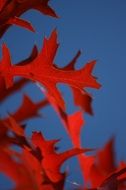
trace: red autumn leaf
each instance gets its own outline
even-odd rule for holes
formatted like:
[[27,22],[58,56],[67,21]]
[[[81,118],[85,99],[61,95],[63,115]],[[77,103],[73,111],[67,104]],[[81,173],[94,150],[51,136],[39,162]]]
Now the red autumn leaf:
[[47,98],[50,103],[58,115],[63,125],[72,141],[74,146],[79,148],[80,147],[81,147],[80,137],[81,133],[81,129],[83,126],[85,122],[81,111],[76,112],[73,114],[69,115],[59,107],[58,106],[55,101],[53,97],[46,93],[44,89],[39,85],[38,86],[40,89],[44,94]]
[[18,124],[15,119],[11,116],[10,116],[5,120],[0,120],[0,147],[6,147],[6,148],[11,146],[12,145],[17,145],[21,147],[30,147],[30,145],[29,141],[26,136],[25,138],[24,130],[24,126]]
[[[118,168],[117,166],[117,171],[119,171],[123,169],[124,168],[126,168],[126,163],[123,161],[122,160],[119,164]],[[118,177],[119,181],[120,180],[124,178],[126,178],[126,173]]]
[[101,183],[105,178],[107,176],[111,173],[115,171],[116,167],[115,161],[114,146],[114,139],[112,138],[102,149],[97,152],[95,159],[95,161],[91,169],[90,175],[90,179],[93,187],[99,186]]
[[21,27],[23,27],[33,32],[35,32],[34,28],[32,27],[31,23],[28,22],[22,19],[17,17],[12,17],[14,18],[11,18],[7,21],[7,25],[17,25]]
[[66,70],[74,70],[75,68],[76,63],[81,54],[81,53],[80,49],[73,58],[64,68]]
[[74,100],[75,105],[76,105],[82,108],[83,111],[91,115],[93,115],[93,110],[91,105],[92,103],[92,98],[90,94],[85,91],[84,92],[77,90],[79,89],[72,88]]
[[32,138],[32,142],[34,146],[35,144],[35,147],[39,147],[42,153],[42,156],[46,156],[46,155],[55,153],[55,145],[59,140],[60,139],[54,140],[46,140],[43,135],[39,132],[33,132]]
[[9,177],[14,181],[16,187],[13,189],[18,190],[22,190],[20,189],[27,190],[40,190],[40,188],[38,187],[40,184],[40,179],[42,184],[42,178],[41,171],[42,169],[39,161],[37,161],[36,157],[35,157],[27,151],[29,150],[27,149],[25,149],[22,153],[18,153],[5,148],[5,147],[1,146],[0,157],[0,171]]
[[[81,148],[81,128],[83,127],[84,123],[83,116],[82,118],[82,114],[81,112],[77,112],[72,115],[68,116],[68,133],[71,138],[71,139],[73,143],[74,147],[78,147]],[[82,174],[84,178],[85,184],[89,181],[90,177],[90,171],[94,162],[94,156],[88,156],[84,154],[82,155],[78,155],[78,158]]]
[[[92,100],[92,98],[90,94],[85,91],[81,91],[77,89],[72,87],[71,89],[72,89],[74,100],[75,105],[76,105],[82,108],[82,110],[88,113],[89,114],[93,115],[93,111],[91,106]],[[70,71],[71,70],[75,70],[75,66],[78,59],[81,54],[81,51],[78,51],[76,55],[75,54],[74,58],[62,69]],[[93,67],[91,70],[92,72]]]
[[[120,176],[117,177],[118,181],[118,186],[119,190],[125,190],[126,188],[126,172],[124,173]],[[121,161],[117,169],[117,172],[123,169],[124,168],[126,168],[126,163],[122,161]]]
[[[22,104],[15,113],[12,114],[8,117],[1,120],[0,121],[0,137],[1,141],[0,142],[0,146],[4,145],[15,144],[21,146],[26,145],[24,146],[29,146],[29,144],[24,136],[24,127],[23,125],[19,125],[19,123],[30,118],[35,117],[39,115],[38,112],[39,109],[47,105],[48,103],[48,101],[46,99],[36,103],[32,102],[29,97],[25,95]],[[14,133],[13,136],[13,137],[8,136],[8,132]]]
[[2,37],[2,36],[11,25],[14,24],[24,27],[32,31],[34,31],[33,26],[32,28],[31,24],[26,21],[22,20],[24,19],[19,18],[22,14],[31,9],[34,9],[46,15],[53,16],[53,17],[57,17],[56,13],[54,11],[48,4],[49,0],[29,0],[10,0],[12,1],[7,1],[5,4],[1,3],[0,22],[0,37]]
[[81,111],[76,112],[73,114],[69,115],[59,107],[58,106],[56,103],[54,98],[47,93],[45,91],[40,85],[38,85],[40,89],[44,94],[47,98],[50,103],[58,115],[63,125],[72,141],[75,147],[81,147],[80,139],[81,129],[85,122],[84,121],[83,116]]
[[[9,177],[14,181],[16,186],[15,189],[16,190],[40,190],[39,186],[40,184],[39,180],[40,180],[41,174],[41,169],[40,164],[34,156],[27,153],[27,155],[23,153],[21,154],[7,150],[1,150],[0,155],[0,171],[2,172]],[[32,166],[31,164],[29,168],[29,164],[30,160],[32,161]],[[27,161],[27,157],[30,159],[28,163]],[[37,173],[35,172],[38,171]],[[25,151],[26,153],[26,150]],[[39,175],[39,178],[38,177]]]
[[[84,123],[83,117],[81,112],[77,112],[72,115],[68,116],[68,133],[71,138],[72,141],[74,146],[80,148],[81,146],[81,128],[83,127]],[[84,178],[86,184],[87,181],[89,181],[90,175],[90,171],[92,166],[94,162],[94,156],[88,156],[84,154],[83,155],[79,155],[78,158],[80,165],[82,174]]]
[[29,57],[17,63],[15,64],[17,65],[21,65],[19,66],[24,65],[25,65],[31,62],[32,61],[36,58],[38,54],[38,50],[36,44],[33,48],[31,53]]
[[64,182],[62,181],[59,183],[52,183],[47,177],[41,165],[41,163],[37,156],[36,152],[35,151],[33,155],[33,150],[29,148],[23,148],[21,153],[7,149],[3,149],[2,147],[0,154],[0,172],[2,172],[9,177],[15,182],[15,190],[42,190],[48,188],[48,190],[63,190],[63,188]]
[[[114,172],[104,179],[102,183],[96,188],[85,188],[88,190],[122,190],[122,188],[119,188],[119,186],[120,180],[119,182],[117,178],[122,175],[126,173],[126,168],[122,168],[121,170]],[[125,180],[126,182],[126,179]]]
[[46,174],[52,182],[57,182],[63,179],[64,174],[60,172],[60,168],[61,166],[65,161],[73,156],[89,151],[91,150],[89,149],[84,149],[74,148],[61,153],[56,153],[54,145],[60,140],[45,140],[41,133],[38,133],[34,132],[32,138],[32,142],[35,146],[40,148],[43,157],[42,162],[42,166],[44,169]]
[[90,173],[93,163],[94,165],[95,156],[80,155],[78,157],[79,161],[82,174],[84,178],[85,184],[86,185],[87,185],[90,179]]
[[[61,121],[68,134],[71,139],[74,146],[80,148],[81,146],[81,141],[80,137],[81,133],[81,128],[82,128],[84,124],[84,120],[81,111],[75,112],[75,113],[71,115],[67,115],[63,110],[58,107],[53,97],[52,97],[43,90],[43,87],[42,89],[40,85],[39,87],[45,95],[56,112],[60,118]],[[81,169],[85,182],[88,182],[90,178],[90,172],[91,168],[94,163],[94,156],[88,156],[84,154],[83,155],[79,155],[78,158],[81,168]]]
[[[82,109],[84,111],[92,115],[93,115],[93,111],[91,106],[92,100],[92,98],[90,94],[85,91],[81,91],[76,88],[72,87],[71,89],[72,89],[74,100],[75,105],[80,106]],[[75,65],[77,61],[77,60],[81,54],[81,53],[79,50],[77,53],[70,63],[63,68],[65,70],[69,70],[67,71],[74,70],[75,70]],[[59,68],[55,65],[53,65],[57,68]]]
[[14,86],[9,88],[9,89],[6,88],[4,79],[2,78],[4,77],[0,77],[0,92],[3,92],[1,93],[0,94],[0,103],[3,103],[4,100],[7,100],[5,99],[18,91],[20,90],[18,89],[20,89],[29,81],[25,79],[18,80],[20,81],[15,82]]
[[[30,147],[30,144],[28,140],[24,135],[24,126],[18,124],[14,119],[14,118],[10,117],[12,118],[7,119],[6,121],[0,120],[0,146],[1,148],[6,147],[6,148],[11,146],[12,145],[17,145],[21,147]],[[11,132],[11,137],[10,135]]]
[[32,168],[32,169],[34,172],[34,177],[36,180],[39,187],[41,187],[41,186],[44,181],[44,177],[43,170],[41,166],[41,164],[37,158],[35,158],[37,157],[33,155],[29,150],[25,148],[22,153],[21,156],[20,156],[23,161],[23,163],[25,163],[27,167],[28,168]]
[[[2,78],[4,77],[0,77],[0,92],[3,92],[1,93],[0,94],[0,102],[2,103],[6,98],[22,88],[25,84],[29,82],[28,80],[24,79],[22,79],[16,82],[11,88],[7,89],[5,83],[4,79]],[[37,48],[38,47],[34,46],[31,54],[27,59],[25,59],[15,65],[23,65],[27,64],[33,60],[34,60],[38,53]]]
[[59,154],[50,154],[45,156],[42,161],[42,165],[47,175],[52,182],[57,182],[61,180],[62,180],[62,179],[64,175],[60,172],[60,168],[65,161],[70,158],[77,155],[82,153],[86,151],[86,150],[81,149],[77,148],[74,148],[72,149]]
[[84,124],[84,120],[83,117],[82,112],[79,111],[73,114],[68,116],[68,128],[67,128],[69,136],[70,136],[73,143],[75,147],[79,147],[77,148],[81,147],[81,138],[80,136],[81,132],[81,128],[82,128]]
[[97,159],[97,164],[100,170],[104,172],[102,173],[106,173],[108,174],[114,171],[116,167],[115,161],[115,157],[114,144],[114,138],[111,138],[108,142],[102,149],[98,151],[97,156],[96,154],[98,161]]
[[46,106],[47,104],[48,106],[48,101],[45,99],[36,103],[35,103],[26,95],[24,95],[22,104],[15,113],[11,114],[15,119],[17,122],[21,122],[34,117],[40,116],[38,112],[39,110],[40,109]]
[[[64,120],[64,125],[67,130],[67,132],[71,139],[74,146],[75,147],[81,148],[81,130],[83,126],[85,123],[84,119],[83,118],[82,113],[80,110],[79,112],[75,112],[74,114],[66,116],[68,115],[64,114],[66,115],[62,114],[62,116],[61,114],[62,118],[66,118]],[[94,156],[88,156],[84,154],[82,155],[78,155],[78,159],[80,164],[82,174],[84,178],[85,182],[85,183],[89,181],[90,177],[90,171],[94,162]],[[64,111],[60,112],[63,113],[63,112]]]
[[[98,189],[100,189],[100,188],[104,190],[110,190],[112,189],[117,190],[117,189],[121,190],[125,189],[126,175],[126,166],[125,164],[121,164],[121,165],[117,167],[115,163],[114,145],[114,140],[113,138],[109,140],[109,141],[104,147],[102,150],[98,151],[98,152],[96,155],[96,159],[91,169],[90,176],[91,183],[93,187],[99,187]],[[93,188],[96,190],[98,188]],[[92,188],[91,190],[93,190]]]
[[65,107],[63,99],[59,91],[56,87],[57,82],[58,83],[65,83],[76,88],[81,90],[82,91],[84,87],[100,88],[100,85],[96,80],[91,74],[92,69],[96,63],[97,62],[93,61],[87,64],[82,69],[73,71],[65,71],[60,69],[60,70],[53,67],[53,61],[58,47],[57,40],[57,34],[55,30],[54,30],[51,35],[49,39],[44,38],[44,44],[42,49],[38,56],[30,63],[24,66],[15,66],[11,64],[11,60],[8,48],[4,45],[3,46],[3,57],[1,61],[0,68],[0,73],[2,77],[4,77],[7,88],[13,85],[13,77],[16,76],[21,76],[38,82],[44,86],[47,90],[50,95],[54,97],[57,104],[63,109]]
[[4,126],[5,126],[9,129],[10,129],[16,134],[20,136],[24,136],[24,130],[16,121],[12,116],[10,116],[7,118],[8,119],[3,121]]
[[118,190],[118,182],[117,177],[121,176],[122,174],[126,173],[126,168],[121,169],[120,171],[112,173],[111,175],[104,180],[98,189],[100,188],[104,190]]

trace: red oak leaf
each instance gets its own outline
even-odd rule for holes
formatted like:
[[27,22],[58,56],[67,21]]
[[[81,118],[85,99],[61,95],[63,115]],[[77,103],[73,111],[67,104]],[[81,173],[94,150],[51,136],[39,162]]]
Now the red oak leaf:
[[[16,186],[15,189],[16,190],[40,190],[39,186],[40,184],[40,176],[42,182],[41,169],[40,164],[35,157],[31,154],[30,153],[26,155],[26,151],[21,155],[18,153],[7,150],[5,150],[1,149],[0,154],[0,171],[2,172],[9,177],[14,181]],[[30,159],[29,162],[27,162],[27,158]],[[28,163],[30,163],[30,161],[32,161],[32,165]],[[30,166],[32,167],[29,167]]]
[[15,66],[11,64],[11,60],[8,48],[4,45],[3,46],[3,57],[1,61],[0,68],[0,73],[2,77],[4,77],[7,88],[13,85],[13,77],[16,76],[21,76],[38,82],[44,86],[47,90],[50,95],[53,96],[57,104],[63,109],[65,107],[63,99],[59,91],[56,87],[57,82],[58,83],[65,83],[76,88],[81,90],[82,91],[84,87],[100,88],[100,85],[96,80],[91,74],[92,69],[96,63],[96,61],[93,61],[87,64],[86,65],[86,66],[79,70],[71,71],[66,71],[53,67],[53,63],[56,52],[58,47],[57,40],[57,34],[55,30],[54,30],[51,35],[49,39],[44,38],[44,42],[43,47],[41,51],[37,57],[30,63],[24,66]]
[[[119,171],[123,169],[124,168],[126,168],[126,163],[123,161],[122,160],[119,164],[118,169],[117,167],[117,171]],[[126,178],[126,173],[122,175],[117,178],[120,179]]]
[[[92,100],[92,98],[90,94],[85,91],[81,91],[76,88],[72,88],[74,87],[70,88],[72,89],[74,100],[75,105],[76,105],[82,108],[82,110],[88,113],[89,114],[93,115],[93,111],[91,106]],[[76,55],[75,54],[74,58],[62,69],[70,71],[71,70],[75,70],[75,66],[78,59],[81,54],[81,51],[78,51]],[[92,72],[93,67],[91,70]]]
[[48,178],[46,175],[42,166],[39,159],[37,159],[37,156],[35,152],[34,151],[34,155],[32,152],[25,148],[24,150],[23,148],[23,152],[20,157],[22,158],[20,159],[24,161],[23,162],[26,166],[28,168],[32,169],[34,176],[35,179],[37,183],[37,185],[39,188],[39,190],[42,190],[48,188],[48,190],[63,190],[64,182],[64,181],[59,182],[61,183],[52,183]]
[[126,168],[121,169],[120,171],[114,172],[102,182],[102,184],[96,189],[107,190],[118,190],[118,182],[117,177],[121,176],[122,174],[126,173]]
[[[8,117],[2,120],[0,120],[0,137],[1,141],[0,142],[0,146],[5,145],[9,146],[7,145],[15,144],[20,146],[24,146],[24,145],[29,147],[29,142],[28,144],[27,140],[24,135],[24,125],[19,125],[19,123],[24,121],[28,119],[39,115],[38,112],[39,109],[42,108],[48,104],[48,102],[46,99],[41,101],[37,103],[32,102],[29,97],[25,95],[22,104],[16,112],[12,114]],[[8,131],[9,132],[13,133],[13,137],[8,135]]]
[[81,111],[76,112],[73,114],[69,115],[59,107],[58,106],[56,103],[54,98],[47,93],[45,91],[39,84],[38,86],[40,89],[44,94],[47,98],[51,105],[54,109],[58,115],[63,125],[71,139],[74,145],[74,146],[79,148],[81,146],[80,139],[81,129],[84,124],[84,121],[83,116]]
[[3,92],[1,93],[0,94],[0,103],[4,103],[2,102],[6,100],[6,98],[7,98],[11,96],[11,95],[15,93],[20,89],[24,87],[24,85],[29,81],[25,79],[18,80],[20,81],[15,82],[14,86],[9,88],[9,89],[6,88],[4,79],[2,78],[4,77],[0,77],[0,92]]
[[112,172],[114,172],[114,171],[116,168],[115,158],[114,143],[114,138],[111,138],[108,142],[102,149],[98,151],[96,157],[97,155],[97,164],[100,170],[104,172],[102,173],[106,173],[108,174]]
[[[118,171],[116,171],[112,173],[107,177],[106,177],[100,185],[96,188],[86,188],[86,190],[126,190],[122,188],[124,187],[122,187],[120,188],[119,186],[121,182],[118,180],[118,177],[126,173],[126,167],[123,168]],[[122,182],[126,181],[126,177],[125,180]]]
[[32,154],[29,150],[25,148],[24,150],[23,148],[23,151],[21,155],[21,159],[23,160],[23,163],[25,163],[27,167],[28,168],[32,168],[32,169],[34,172],[34,178],[36,179],[37,183],[37,184],[40,188],[41,186],[44,181],[43,168],[42,170],[41,164],[37,158],[37,157]]
[[[83,118],[82,112],[80,111],[74,113],[74,114],[66,116],[68,115],[62,112],[64,111],[60,112],[61,117],[64,122],[63,122],[65,127],[67,130],[67,132],[71,139],[74,146],[75,147],[81,148],[81,130],[85,123],[85,122]],[[94,156],[88,156],[84,154],[82,154],[78,156],[79,164],[80,162],[81,171],[83,175],[85,182],[85,183],[89,181],[90,177],[90,171],[94,162]]]
[[[125,190],[126,188],[126,172],[124,172],[124,173],[120,175],[117,177],[118,183],[118,189],[121,190]],[[116,169],[116,172],[122,171],[125,167],[126,169],[126,163],[123,161],[121,161]]]
[[17,145],[21,147],[30,147],[29,141],[27,139],[24,135],[24,126],[18,124],[14,119],[15,118],[9,117],[6,121],[0,120],[0,146],[1,148],[6,147],[6,148],[11,146],[12,145]]
[[[77,147],[81,148],[81,130],[85,123],[84,122],[83,116],[81,112],[77,112],[69,116],[68,117],[68,133],[71,138],[72,141],[74,146]],[[78,158],[80,164],[81,170],[82,173],[86,184],[87,181],[89,181],[90,175],[90,171],[92,166],[94,162],[94,156],[88,156],[84,154],[83,155],[79,155]]]
[[68,122],[67,126],[67,130],[70,137],[72,141],[74,146],[79,148],[80,146],[81,148],[81,138],[80,140],[81,129],[84,125],[85,122],[84,121],[83,116],[81,111],[77,111],[79,112],[75,112],[75,113],[68,116],[67,117],[67,122]]
[[18,25],[16,26],[24,27],[24,28],[29,30],[33,32],[35,32],[35,31],[32,25],[30,25],[32,24],[22,19],[17,17],[14,17],[9,19],[8,20],[6,24],[9,25]]
[[[45,95],[56,112],[60,118],[62,123],[68,134],[71,139],[74,146],[80,148],[81,146],[81,141],[80,137],[81,133],[81,129],[83,126],[85,122],[83,118],[82,112],[80,111],[73,113],[75,114],[68,115],[61,109],[57,105],[53,97],[52,97],[43,90],[39,84],[39,87]],[[82,173],[86,182],[89,181],[90,177],[90,171],[92,166],[94,162],[94,156],[88,156],[84,154],[83,155],[79,155],[78,157],[81,168]]]
[[48,106],[48,101],[45,99],[36,103],[35,103],[26,95],[24,95],[22,104],[15,113],[12,114],[11,112],[11,114],[15,119],[17,122],[21,122],[34,117],[40,116],[38,112],[38,110],[46,106],[47,104]]
[[0,158],[0,171],[12,179],[15,183],[15,190],[38,190],[42,190],[48,188],[48,190],[54,190],[63,189],[64,184],[63,182],[57,183],[53,183],[49,180],[45,174],[43,169],[41,165],[40,159],[38,159],[38,155],[36,151],[32,150],[31,147],[26,148],[26,147],[22,149],[22,152],[18,153],[14,151],[1,147]]
[[20,136],[24,136],[24,130],[16,121],[12,116],[9,116],[6,121],[5,119],[3,122],[4,126],[8,127],[6,128],[13,130],[11,131],[18,135]]
[[111,173],[115,171],[116,167],[115,161],[114,146],[114,139],[112,138],[102,149],[98,151],[95,158],[96,158],[94,163],[91,169],[90,174],[90,179],[93,187],[99,186],[106,177],[107,176]]
[[123,190],[125,189],[126,175],[126,164],[119,164],[121,165],[117,167],[115,163],[114,145],[114,140],[113,138],[109,140],[109,141],[104,147],[102,150],[98,151],[98,152],[96,155],[96,159],[91,169],[90,175],[90,179],[93,187],[99,187],[97,188],[90,189],[93,190],[93,189],[96,190],[100,189],[103,190],[115,190],[120,189],[118,190]]
[[18,25],[22,27],[24,27],[32,31],[34,31],[34,30],[30,23],[20,18],[19,17],[25,12],[31,9],[34,9],[46,15],[53,16],[53,17],[57,17],[56,13],[54,11],[48,4],[49,0],[16,0],[12,0],[10,1],[6,1],[6,3],[1,2],[0,22],[0,37],[2,37],[2,36],[11,25],[14,24]]
[[[24,145],[29,147],[29,142],[28,144],[27,140],[24,135],[24,125],[19,125],[20,122],[24,122],[23,121],[28,119],[39,115],[38,112],[39,109],[47,105],[48,103],[48,101],[47,100],[43,100],[37,103],[32,102],[29,97],[25,95],[24,98],[22,105],[19,108],[16,112],[12,114],[8,117],[2,120],[0,120],[0,137],[1,141],[0,142],[0,146],[5,145],[9,146],[7,145],[15,144],[20,146],[24,146]],[[8,136],[8,132],[9,132],[13,133],[13,137]]]
[[45,171],[46,174],[53,183],[57,182],[63,179],[64,175],[64,174],[60,172],[60,168],[61,166],[65,161],[73,156],[89,151],[91,150],[89,149],[84,149],[74,148],[66,151],[62,153],[57,153],[56,154],[54,145],[60,140],[45,140],[42,134],[40,133],[38,133],[34,132],[32,138],[32,143],[37,147],[39,147],[42,153],[43,158],[42,161],[42,166]]
[[15,64],[17,65],[21,65],[19,66],[24,65],[25,65],[31,62],[32,61],[36,58],[38,54],[38,50],[36,44],[33,48],[31,53],[29,57],[17,63]]
[[[8,90],[6,87],[3,77],[0,77],[0,92],[3,92],[1,93],[0,94],[0,102],[2,103],[6,98],[22,88],[25,84],[29,82],[28,80],[24,79],[22,79],[16,82],[12,88],[11,86]],[[15,65],[23,65],[27,64],[33,60],[34,60],[38,53],[37,48],[38,47],[34,46],[31,54],[27,59],[25,59]]]
[[93,110],[91,105],[92,103],[92,96],[88,93],[86,91],[82,91],[84,92],[77,90],[79,89],[72,88],[74,100],[75,105],[76,105],[82,108],[82,110],[91,115],[93,115]]

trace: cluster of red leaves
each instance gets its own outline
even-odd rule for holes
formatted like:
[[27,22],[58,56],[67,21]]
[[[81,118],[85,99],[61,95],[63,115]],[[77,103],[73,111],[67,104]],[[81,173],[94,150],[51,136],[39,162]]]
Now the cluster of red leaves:
[[[42,48],[39,53],[35,45],[30,56],[26,59],[14,65],[11,61],[9,50],[4,43],[2,47],[2,57],[0,61],[0,101],[3,102],[6,98],[22,88],[30,80],[39,86],[40,90],[44,93],[46,99],[39,102],[35,103],[25,94],[21,105],[15,113],[8,114],[8,117],[0,120],[0,171],[11,178],[15,183],[15,190],[64,190],[64,183],[67,176],[67,172],[62,173],[60,170],[62,165],[65,161],[73,156],[78,155],[78,159],[80,164],[85,183],[84,187],[78,187],[77,190],[118,190],[116,189],[122,190],[126,189],[125,181],[126,179],[126,168],[125,163],[122,162],[117,166],[115,162],[114,145],[113,147],[114,139],[112,139],[100,150],[98,150],[94,156],[87,156],[86,151],[92,151],[92,149],[81,147],[81,141],[80,137],[82,127],[84,123],[83,113],[93,114],[92,107],[91,108],[92,97],[84,88],[89,87],[99,89],[100,85],[92,74],[92,71],[97,61],[94,60],[86,64],[82,69],[76,70],[75,67],[77,60],[81,53],[79,50],[74,58],[64,68],[60,68],[53,62],[59,45],[57,42],[57,32],[55,29],[47,40],[45,37]],[[43,134],[35,131],[29,139],[25,133],[26,125],[21,124],[31,118],[39,116],[39,109],[50,104],[54,108],[61,120],[73,144],[73,148],[60,153],[58,151],[56,145],[59,139],[48,140],[44,138]],[[0,38],[4,34],[11,25],[15,24],[30,30],[34,31],[32,25],[19,17],[28,10],[35,9],[46,15],[57,17],[55,12],[48,4],[50,0],[0,0]],[[57,83],[64,83],[70,86],[72,92],[75,105],[80,107],[81,109],[71,115],[66,114],[65,103],[61,93],[57,87]],[[16,151],[13,147],[14,144],[20,147],[20,151]],[[14,77],[19,76],[23,78],[15,82],[14,81]]]

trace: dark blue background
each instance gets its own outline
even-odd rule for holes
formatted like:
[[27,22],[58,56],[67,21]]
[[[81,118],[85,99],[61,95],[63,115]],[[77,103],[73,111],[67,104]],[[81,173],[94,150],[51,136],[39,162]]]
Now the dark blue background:
[[[53,28],[57,28],[60,45],[55,61],[57,65],[62,66],[67,64],[75,54],[79,48],[82,50],[82,54],[78,61],[78,68],[82,67],[86,62],[93,59],[97,59],[97,64],[93,73],[98,77],[99,82],[102,84],[102,88],[98,91],[94,90],[90,90],[94,97],[93,108],[95,115],[92,117],[87,115],[85,116],[86,124],[83,130],[82,141],[84,146],[93,147],[102,147],[111,136],[115,135],[116,139],[116,148],[117,160],[126,159],[126,153],[125,149],[126,143],[126,110],[125,112],[126,103],[125,99],[126,95],[126,86],[125,84],[126,78],[126,1],[125,0],[65,0],[52,0],[50,3],[60,17],[58,20],[50,17],[46,17],[35,11],[30,11],[21,16],[32,23],[36,30],[35,34],[18,27],[11,27],[1,40],[1,43],[5,41],[10,49],[12,57],[14,63],[25,58],[29,55],[34,44],[38,44],[39,49],[42,45],[43,36],[49,36]],[[35,119],[28,122],[27,134],[30,135],[32,130],[42,130],[47,138],[62,138],[59,144],[62,150],[69,148],[71,144],[59,119],[51,107],[47,107],[40,112],[44,115],[44,119]],[[20,105],[22,98],[22,94],[25,93],[29,94],[34,101],[40,100],[43,96],[35,85],[31,85],[27,88],[23,88],[22,93],[10,98],[6,103],[0,105],[0,113],[2,116],[6,115],[6,111],[14,111]],[[70,168],[69,180],[81,183],[78,166],[75,159],[72,159],[66,163]],[[67,113],[73,113],[74,108],[70,90],[66,85],[59,85],[63,92],[67,103]],[[0,186],[5,183],[1,179]]]

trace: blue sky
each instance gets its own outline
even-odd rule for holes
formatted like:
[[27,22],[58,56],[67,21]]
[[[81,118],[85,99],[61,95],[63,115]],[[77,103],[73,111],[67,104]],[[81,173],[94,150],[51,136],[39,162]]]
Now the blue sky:
[[[126,110],[125,112],[126,103],[125,99],[126,95],[126,89],[125,85],[126,77],[125,70],[126,72],[126,1],[124,0],[74,0],[64,1],[52,0],[50,3],[60,17],[58,20],[50,17],[46,17],[35,11],[30,11],[21,16],[32,23],[36,30],[35,34],[18,27],[11,27],[3,37],[0,43],[6,42],[11,52],[13,62],[16,62],[29,55],[34,44],[36,43],[40,49],[42,45],[42,40],[44,36],[49,36],[52,29],[57,28],[58,32],[58,37],[60,44],[55,61],[57,65],[62,66],[67,64],[79,49],[81,49],[82,54],[78,61],[78,68],[82,67],[88,60],[96,59],[97,63],[94,72],[102,86],[101,90],[90,90],[94,97],[93,108],[95,115],[92,117],[87,115],[85,116],[86,124],[83,130],[82,139],[83,146],[94,147],[101,147],[111,136],[115,135],[116,139],[116,151],[118,160],[126,159],[126,153],[123,148],[126,144],[126,137],[125,139],[126,131]],[[70,147],[70,142],[61,124],[59,119],[52,109],[48,107],[41,111],[44,115],[44,119],[36,119],[29,122],[29,126],[27,131],[30,135],[30,131],[35,129],[39,130],[41,129],[48,138],[62,138],[60,145],[63,150]],[[10,99],[4,104],[0,106],[0,114],[5,115],[6,111],[14,111],[21,102],[22,95],[18,93],[18,95]],[[31,85],[27,88],[25,88],[21,91],[30,95],[34,101],[40,100],[43,97],[35,85]],[[72,113],[74,109],[69,88],[63,85],[60,85],[68,105],[67,108],[68,113]],[[74,161],[73,159],[70,168],[74,174],[70,173],[71,180],[79,181],[81,179],[75,173],[77,168],[73,166]]]

